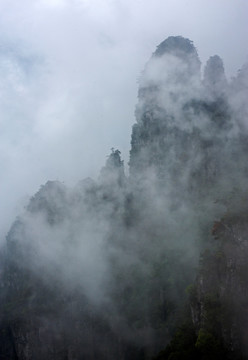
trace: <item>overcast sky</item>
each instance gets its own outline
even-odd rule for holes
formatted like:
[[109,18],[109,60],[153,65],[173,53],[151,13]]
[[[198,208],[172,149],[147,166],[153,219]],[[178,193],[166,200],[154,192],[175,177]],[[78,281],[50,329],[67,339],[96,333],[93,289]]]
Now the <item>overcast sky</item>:
[[71,185],[88,176],[96,178],[100,169],[104,164],[111,147],[119,148],[127,165],[130,145],[131,126],[134,122],[134,109],[137,99],[137,80],[145,64],[158,44],[170,35],[181,35],[194,41],[203,65],[210,55],[219,54],[224,61],[228,77],[234,76],[238,70],[248,58],[247,42],[248,34],[248,0],[242,0],[0,0],[0,214],[0,236],[3,237],[17,213],[21,211],[28,197],[38,190],[40,185],[49,180],[59,180]]

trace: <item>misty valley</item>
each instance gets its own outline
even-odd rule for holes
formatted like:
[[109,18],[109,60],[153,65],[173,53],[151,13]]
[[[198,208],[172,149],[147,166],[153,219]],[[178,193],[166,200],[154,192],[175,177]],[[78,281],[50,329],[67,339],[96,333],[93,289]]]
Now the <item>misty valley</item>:
[[231,80],[226,79],[223,61],[218,55],[211,56],[204,67],[191,40],[178,36],[170,36],[159,45],[148,61],[139,79],[138,99],[135,111],[136,121],[132,128],[130,156],[127,171],[118,149],[112,149],[97,179],[86,178],[71,189],[60,181],[47,181],[31,199],[23,211],[13,222],[0,253],[0,360],[7,360],[202,360],[225,359],[248,360],[248,120],[248,64],[244,65]]

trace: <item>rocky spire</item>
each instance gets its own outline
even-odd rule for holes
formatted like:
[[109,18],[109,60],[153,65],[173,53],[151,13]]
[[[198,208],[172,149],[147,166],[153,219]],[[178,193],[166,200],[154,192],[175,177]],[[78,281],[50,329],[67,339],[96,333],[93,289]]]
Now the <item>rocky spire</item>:
[[184,62],[187,63],[193,74],[195,72],[199,72],[200,70],[201,63],[198,56],[197,51],[192,41],[188,39],[181,36],[170,36],[165,40],[158,45],[156,50],[153,54],[153,57],[161,57],[165,55],[171,55],[180,59]]
[[211,93],[215,96],[219,96],[226,92],[227,88],[227,82],[225,74],[223,62],[221,58],[217,55],[215,55],[210,57],[206,64],[204,71],[204,83],[205,85]]

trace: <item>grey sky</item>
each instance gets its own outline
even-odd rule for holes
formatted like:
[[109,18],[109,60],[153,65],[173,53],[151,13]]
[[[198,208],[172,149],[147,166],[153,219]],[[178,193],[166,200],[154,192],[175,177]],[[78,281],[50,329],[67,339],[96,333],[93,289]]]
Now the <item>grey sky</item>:
[[134,109],[137,97],[137,80],[148,59],[158,44],[170,35],[180,35],[193,39],[204,67],[207,58],[217,53],[223,59],[228,77],[234,76],[238,70],[248,58],[247,44],[248,32],[248,0],[21,0],[0,0],[0,138],[0,236],[3,237],[14,217],[22,208],[27,198],[37,191],[40,185],[48,180],[60,180],[71,186],[82,178],[89,176],[96,177],[108,154],[111,147],[119,147],[127,164],[130,139],[131,127],[134,122]]

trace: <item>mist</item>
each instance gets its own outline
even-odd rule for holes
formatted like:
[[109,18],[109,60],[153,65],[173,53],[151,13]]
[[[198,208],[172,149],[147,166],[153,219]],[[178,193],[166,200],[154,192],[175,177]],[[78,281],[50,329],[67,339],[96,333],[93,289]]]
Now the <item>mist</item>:
[[[194,40],[204,64],[210,55],[217,53],[225,60],[225,67],[228,78],[235,75],[247,58],[247,53],[243,45],[247,32],[247,5],[245,1],[231,2],[195,1],[188,3],[180,1],[157,1],[151,4],[147,1],[124,2],[120,1],[26,1],[21,5],[16,1],[2,1],[0,7],[1,36],[0,40],[1,88],[1,207],[1,240],[2,242],[13,219],[42,184],[49,180],[60,180],[71,186],[81,179],[90,176],[96,178],[111,148],[119,148],[127,165],[129,158],[129,143],[131,126],[134,122],[134,111],[137,93],[137,81],[146,61],[158,43],[168,36],[181,34]],[[233,52],[230,57],[230,46]],[[185,18],[184,13],[190,14]]]
[[[1,133],[0,137],[2,174],[1,179],[1,289],[0,302],[3,309],[0,317],[3,334],[0,356],[22,359],[61,359],[152,359],[172,340],[181,321],[190,316],[186,287],[199,283],[199,261],[206,251],[222,251],[223,242],[213,242],[212,229],[217,219],[230,214],[229,207],[247,192],[247,55],[244,45],[247,28],[247,3],[193,1],[189,4],[178,1],[135,2],[109,1],[26,1],[21,5],[15,1],[1,3],[0,73],[2,81],[0,88]],[[200,312],[191,322],[199,339]]]

